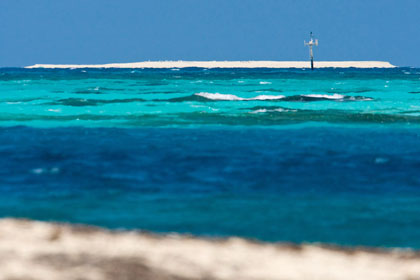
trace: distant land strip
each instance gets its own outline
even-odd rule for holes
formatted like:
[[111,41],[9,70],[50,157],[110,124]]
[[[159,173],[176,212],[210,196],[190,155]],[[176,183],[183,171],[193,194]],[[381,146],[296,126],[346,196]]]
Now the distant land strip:
[[[143,61],[145,62],[125,63],[97,64],[93,65],[88,64],[84,65],[74,64],[37,64],[25,67],[26,68],[59,68],[68,69],[83,68],[195,68],[273,68],[310,68],[310,61]],[[392,68],[396,67],[388,62],[380,61],[315,61],[315,68]]]

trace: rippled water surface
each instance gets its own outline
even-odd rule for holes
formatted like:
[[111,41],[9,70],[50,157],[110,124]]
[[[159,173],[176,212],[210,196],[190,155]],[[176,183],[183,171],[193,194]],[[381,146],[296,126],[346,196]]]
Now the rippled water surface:
[[420,68],[360,69],[291,70],[249,69],[172,69],[168,70],[132,69],[111,70],[91,69],[56,70],[28,69],[0,69],[0,193],[0,215],[93,224],[113,228],[131,228],[167,232],[171,231],[213,236],[235,235],[271,241],[318,242],[358,245],[420,248]]
[[384,123],[419,124],[420,69],[397,68],[393,69],[361,70],[351,69],[310,71],[306,70],[232,69],[189,69],[153,70],[149,69],[107,70],[80,69],[68,70],[4,69],[0,71],[0,88],[2,95],[0,101],[0,122],[4,125],[29,125],[46,127],[55,126],[116,126],[123,127],[162,126],[193,126],[206,124],[223,125],[271,125],[294,124],[310,122],[371,124]]

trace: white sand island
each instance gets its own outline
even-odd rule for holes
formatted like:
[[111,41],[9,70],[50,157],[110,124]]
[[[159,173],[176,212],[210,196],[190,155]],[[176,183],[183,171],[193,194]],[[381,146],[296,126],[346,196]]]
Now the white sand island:
[[[125,63],[117,63],[93,65],[51,64],[37,64],[25,67],[26,68],[186,68],[190,67],[205,68],[310,68],[310,61],[143,61],[145,62]],[[359,68],[392,68],[396,67],[388,62],[378,61],[315,61],[315,68],[352,68],[350,67]]]

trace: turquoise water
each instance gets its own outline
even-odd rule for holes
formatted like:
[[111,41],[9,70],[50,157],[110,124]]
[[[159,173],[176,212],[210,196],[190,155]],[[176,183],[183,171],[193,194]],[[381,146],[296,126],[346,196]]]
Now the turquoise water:
[[230,69],[222,70],[199,69],[179,70],[131,70],[37,70],[3,69],[0,74],[0,89],[3,94],[0,101],[1,125],[24,125],[43,127],[72,126],[123,127],[164,126],[235,125],[261,125],[266,126],[313,122],[335,124],[377,124],[384,123],[419,124],[420,70],[407,68],[381,70],[318,70],[314,72],[307,70]]
[[291,70],[249,69],[177,69],[163,70],[133,69],[109,70],[81,69],[67,70],[17,69],[0,69],[0,193],[0,216],[91,224],[112,228],[142,229],[160,232],[177,232],[208,236],[239,236],[269,241],[318,242],[353,245],[420,248],[420,68],[360,69]]

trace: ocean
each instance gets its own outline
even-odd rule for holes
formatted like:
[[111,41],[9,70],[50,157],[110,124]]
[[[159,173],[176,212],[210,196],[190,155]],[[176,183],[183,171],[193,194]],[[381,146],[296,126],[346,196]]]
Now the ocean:
[[94,225],[114,229],[135,229],[162,233],[175,232],[216,238],[236,236],[271,242],[322,243],[351,246],[398,247],[420,249],[420,107],[420,69],[412,68],[378,69],[241,69],[39,69],[1,68],[0,76],[0,217],[13,217]]

